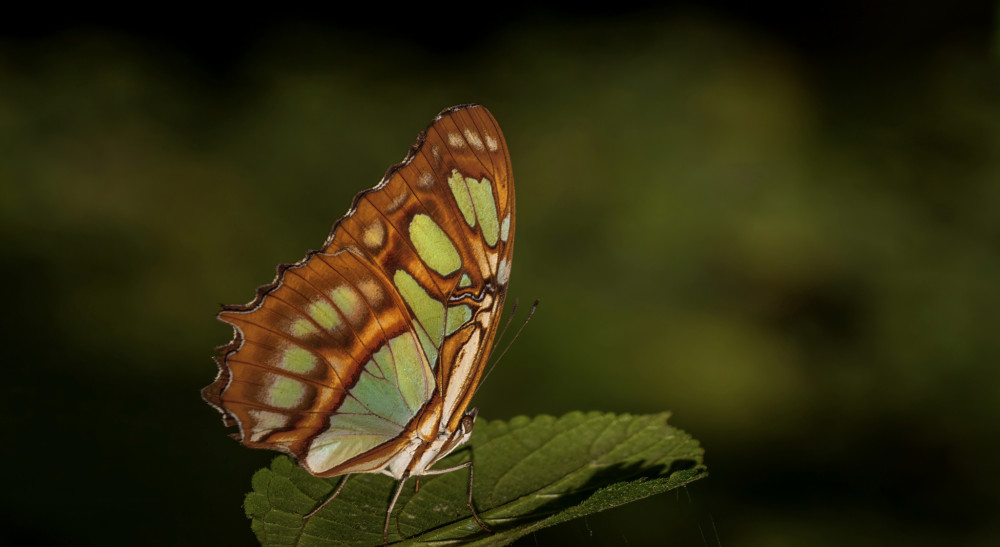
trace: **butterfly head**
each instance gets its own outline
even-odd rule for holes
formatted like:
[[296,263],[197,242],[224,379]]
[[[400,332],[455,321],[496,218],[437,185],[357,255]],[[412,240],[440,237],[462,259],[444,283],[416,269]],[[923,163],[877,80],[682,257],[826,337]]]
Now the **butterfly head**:
[[478,414],[478,408],[473,408],[473,409],[466,411],[461,421],[458,431],[455,435],[460,435],[462,439],[460,444],[466,442],[471,435],[471,432]]
[[454,432],[450,433],[446,431],[442,432],[441,437],[446,437],[447,439],[444,444],[441,451],[441,456],[448,454],[456,448],[466,443],[471,436],[472,431],[478,412],[478,408],[474,408],[464,413],[458,427]]

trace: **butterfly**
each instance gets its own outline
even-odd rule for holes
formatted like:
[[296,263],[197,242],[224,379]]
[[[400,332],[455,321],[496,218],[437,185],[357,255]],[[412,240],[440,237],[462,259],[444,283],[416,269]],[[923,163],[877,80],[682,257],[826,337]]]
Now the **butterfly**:
[[468,408],[489,356],[509,281],[514,237],[514,188],[508,148],[497,122],[485,107],[470,103],[443,110],[419,136],[402,162],[389,168],[379,184],[356,195],[346,215],[336,221],[321,250],[308,252],[300,262],[278,265],[275,280],[257,289],[256,297],[247,305],[225,306],[217,317],[234,328],[233,340],[219,349],[217,379],[201,391],[204,399],[222,413],[225,425],[239,427],[238,439],[247,447],[277,450],[294,456],[303,468],[317,477],[344,476],[332,497],[303,518],[309,518],[339,494],[351,473],[382,473],[398,481],[385,518],[382,543],[387,543],[391,514],[406,479],[469,468],[468,507],[477,523],[489,532],[472,505],[472,461],[445,470],[430,467],[469,439],[478,411]]

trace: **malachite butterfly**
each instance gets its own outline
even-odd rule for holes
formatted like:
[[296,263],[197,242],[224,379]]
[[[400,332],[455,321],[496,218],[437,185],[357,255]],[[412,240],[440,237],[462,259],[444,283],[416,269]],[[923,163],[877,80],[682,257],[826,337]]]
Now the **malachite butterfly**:
[[217,317],[234,328],[233,341],[219,348],[217,379],[202,391],[203,398],[222,413],[226,426],[238,425],[238,437],[247,447],[271,449],[291,454],[309,473],[321,477],[345,476],[334,497],[351,473],[383,473],[399,481],[386,516],[382,541],[386,543],[392,509],[406,479],[469,467],[469,510],[485,530],[472,505],[472,461],[454,468],[435,470],[430,467],[469,439],[477,411],[467,410],[488,358],[508,286],[514,237],[514,188],[508,148],[496,120],[486,108],[473,104],[444,109],[418,138],[402,162],[389,168],[377,186],[358,193],[346,215],[336,221],[321,251],[310,251],[299,263],[278,265],[275,280],[259,289],[248,305],[226,306]]

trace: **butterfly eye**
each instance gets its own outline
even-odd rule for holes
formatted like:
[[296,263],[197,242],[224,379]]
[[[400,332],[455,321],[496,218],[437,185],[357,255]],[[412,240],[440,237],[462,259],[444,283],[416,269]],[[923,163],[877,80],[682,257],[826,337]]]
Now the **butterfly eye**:
[[461,421],[460,427],[463,435],[470,433],[474,425],[475,420],[478,413],[478,409],[473,409],[464,415]]

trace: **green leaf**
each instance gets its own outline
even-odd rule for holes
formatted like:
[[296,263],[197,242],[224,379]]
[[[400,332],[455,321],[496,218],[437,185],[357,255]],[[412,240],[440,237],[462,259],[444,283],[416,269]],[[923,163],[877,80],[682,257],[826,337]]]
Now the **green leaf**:
[[[390,526],[390,542],[418,543],[423,542],[477,545],[505,545],[534,531],[682,486],[706,475],[700,444],[685,433],[667,424],[668,414],[637,416],[574,412],[557,419],[549,416],[477,423],[471,441],[434,467],[441,468],[456,465],[472,457],[475,463],[474,500],[479,515],[494,532],[486,533],[474,522],[466,505],[468,476],[465,470],[421,478],[419,493],[406,486],[396,506]],[[252,529],[263,545],[381,545],[384,517],[396,482],[388,476],[368,474],[352,476],[341,494],[307,522],[301,518],[332,494],[341,478],[321,479],[308,474],[289,457],[281,456],[253,476],[253,491],[246,496],[245,509],[252,522]]]

